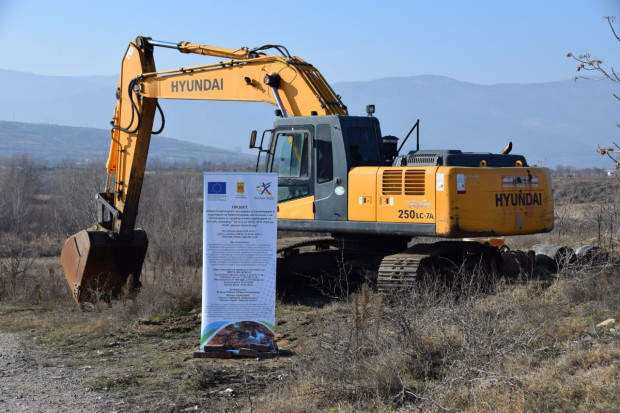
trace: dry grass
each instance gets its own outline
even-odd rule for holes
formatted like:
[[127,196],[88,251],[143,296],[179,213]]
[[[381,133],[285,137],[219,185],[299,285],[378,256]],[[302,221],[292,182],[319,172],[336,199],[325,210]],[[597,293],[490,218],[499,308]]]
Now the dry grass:
[[[200,305],[201,277],[199,268],[200,230],[200,173],[185,173],[186,185],[175,185],[174,175],[148,176],[157,180],[145,184],[143,222],[152,244],[142,277],[143,288],[137,297],[109,304],[101,302],[89,313],[80,312],[71,300],[57,257],[66,234],[90,225],[88,214],[66,221],[76,211],[44,211],[45,194],[37,193],[37,205],[27,217],[14,216],[13,224],[30,230],[19,232],[0,227],[0,327],[35,338],[35,345],[70,356],[72,363],[100,364],[111,370],[92,383],[92,387],[102,392],[122,392],[142,408],[180,410],[196,405],[207,411],[262,411],[287,412],[334,411],[616,411],[620,401],[620,326],[595,327],[608,318],[620,319],[620,247],[617,243],[620,225],[620,189],[617,182],[556,181],[557,208],[556,228],[552,233],[509,240],[515,245],[525,247],[537,243],[572,245],[590,241],[615,253],[608,262],[566,267],[550,280],[505,280],[492,287],[478,283],[455,283],[451,286],[428,281],[387,300],[364,286],[358,293],[350,292],[326,305],[322,299],[307,305],[278,303],[278,339],[282,347],[294,349],[296,355],[284,363],[207,364],[188,359],[199,338],[196,309]],[[229,385],[235,388],[238,398],[221,399],[210,394],[211,390]],[[35,215],[55,217],[49,225],[31,225]],[[121,342],[123,353],[108,349],[109,342]],[[93,350],[116,356],[93,360]],[[76,174],[74,181],[91,182],[86,174]],[[154,372],[147,374],[142,371],[146,362]]]
[[[72,365],[99,365],[92,352],[118,356],[118,361],[102,364],[111,369],[91,383],[94,390],[135,396],[135,402],[146,403],[151,392],[181,407],[194,404],[206,409],[221,410],[292,412],[327,411],[614,411],[619,402],[620,337],[617,324],[599,328],[595,325],[609,318],[620,319],[620,271],[617,265],[590,266],[586,268],[566,268],[552,284],[529,281],[518,283],[498,283],[492,293],[474,288],[464,291],[436,283],[422,283],[389,301],[366,287],[352,296],[350,302],[334,301],[325,306],[316,302],[308,306],[278,304],[279,338],[285,348],[294,348],[297,354],[275,372],[261,362],[224,364],[186,360],[198,344],[197,317],[172,314],[181,302],[174,295],[188,292],[189,284],[171,283],[165,293],[148,279],[137,299],[117,302],[112,307],[103,304],[90,313],[80,312],[68,299],[60,303],[51,301],[29,306],[3,306],[2,328],[34,335],[38,347],[71,354]],[[142,374],[132,360],[140,356],[155,373]],[[238,397],[233,399],[212,395],[231,386]],[[110,341],[120,342],[123,352],[108,349]],[[161,277],[181,275],[162,270]]]
[[493,295],[474,290],[458,292],[437,284],[418,285],[389,303],[368,289],[364,289],[349,303],[335,303],[317,312],[315,323],[316,332],[298,358],[293,379],[275,393],[260,399],[273,411],[302,411],[309,405],[327,411],[533,411],[550,410],[573,411],[614,411],[620,402],[620,338],[617,325],[598,329],[597,324],[606,318],[620,318],[620,266],[580,268],[576,275],[567,270],[550,286],[534,282],[515,285],[500,284]]

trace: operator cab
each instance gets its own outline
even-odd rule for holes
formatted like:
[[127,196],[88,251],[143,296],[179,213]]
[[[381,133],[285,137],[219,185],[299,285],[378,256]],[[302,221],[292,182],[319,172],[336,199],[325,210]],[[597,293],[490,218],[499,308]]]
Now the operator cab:
[[262,149],[262,141],[259,149],[267,154],[264,171],[278,173],[278,202],[285,202],[310,196],[314,197],[313,209],[316,219],[333,220],[347,220],[347,173],[353,168],[361,166],[382,166],[386,164],[386,155],[383,148],[379,120],[371,116],[364,117],[356,116],[331,115],[327,116],[313,116],[275,119],[268,148]]

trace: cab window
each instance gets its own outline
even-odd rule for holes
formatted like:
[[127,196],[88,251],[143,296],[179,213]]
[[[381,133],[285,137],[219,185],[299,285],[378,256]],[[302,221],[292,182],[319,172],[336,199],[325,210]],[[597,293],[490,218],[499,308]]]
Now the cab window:
[[307,176],[308,172],[307,145],[308,138],[307,133],[301,133],[296,132],[292,133],[282,133],[278,134],[274,152],[272,172],[278,172],[278,177],[298,177]]
[[309,195],[308,174],[309,169],[308,156],[308,144],[309,134],[306,132],[286,132],[277,134],[273,153],[272,172],[277,172],[279,178],[290,178],[286,181],[280,180],[278,190],[278,201],[283,201]]
[[333,154],[331,132],[330,125],[324,124],[320,124],[317,128],[316,140],[317,158],[317,182],[320,183],[328,182],[333,180]]
[[355,127],[347,128],[347,136],[349,153],[351,164],[351,166],[370,165],[378,165],[380,161],[380,155],[377,137],[374,130],[370,128]]

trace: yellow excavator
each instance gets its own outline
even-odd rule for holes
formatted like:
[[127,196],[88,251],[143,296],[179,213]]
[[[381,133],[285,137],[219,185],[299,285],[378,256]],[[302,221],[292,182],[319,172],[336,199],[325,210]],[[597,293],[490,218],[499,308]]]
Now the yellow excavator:
[[[112,297],[139,286],[141,270],[148,244],[146,233],[135,226],[151,135],[162,132],[165,120],[157,99],[182,99],[267,102],[277,106],[275,122],[258,143],[256,131],[252,133],[250,146],[259,150],[257,166],[278,174],[278,230],[285,230],[329,233],[340,248],[379,257],[378,284],[383,289],[412,282],[422,270],[444,261],[457,262],[464,257],[472,257],[494,271],[501,263],[497,247],[476,242],[446,241],[408,246],[412,238],[420,236],[459,239],[466,237],[496,237],[547,232],[553,228],[553,199],[549,169],[527,165],[524,156],[511,154],[508,147],[499,154],[440,150],[416,150],[401,155],[397,137],[382,136],[373,105],[367,106],[366,116],[350,116],[345,105],[316,68],[298,57],[291,56],[284,46],[271,45],[255,48],[227,49],[183,42],[173,43],[139,37],[130,43],[124,55],[116,94],[117,100],[112,123],[110,153],[106,164],[107,181],[104,191],[96,195],[98,218],[93,226],[70,237],[62,248],[61,261],[74,299],[79,303],[92,301],[95,295],[104,293]],[[158,72],[152,55],[157,47],[172,48],[182,52],[225,58],[218,63]],[[159,111],[162,125],[153,132],[154,120]]]

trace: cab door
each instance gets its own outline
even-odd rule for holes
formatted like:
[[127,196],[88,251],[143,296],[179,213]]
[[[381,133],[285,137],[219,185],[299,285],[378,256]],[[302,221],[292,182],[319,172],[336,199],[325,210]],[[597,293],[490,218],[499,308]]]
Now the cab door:
[[339,129],[328,124],[317,124],[316,129],[316,136],[314,142],[314,174],[315,198],[314,203],[316,220],[334,221],[347,220],[347,163],[343,145],[336,142],[342,142],[342,136]]
[[308,158],[310,135],[309,131],[299,130],[293,131],[276,131],[271,170],[278,173],[278,202],[283,202],[311,195],[311,190]]

